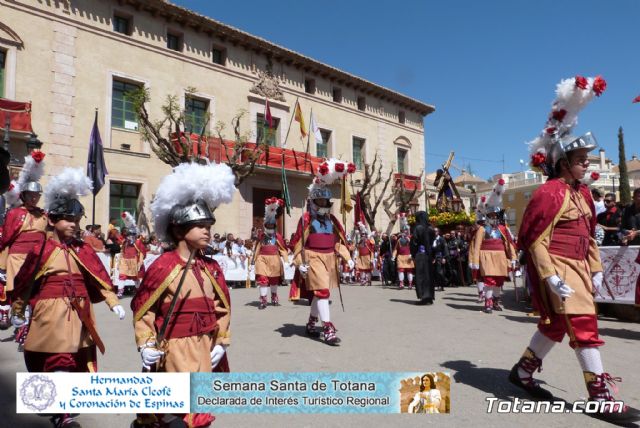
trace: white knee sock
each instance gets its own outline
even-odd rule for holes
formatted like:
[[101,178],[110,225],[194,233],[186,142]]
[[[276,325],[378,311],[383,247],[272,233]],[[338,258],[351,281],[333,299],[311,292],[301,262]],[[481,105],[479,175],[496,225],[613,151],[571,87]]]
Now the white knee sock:
[[271,293],[273,294],[277,294],[277,287],[279,286],[275,285],[271,285],[270,288]]
[[330,322],[330,314],[329,299],[317,299],[317,305],[319,313],[320,319],[323,323]]
[[479,281],[477,283],[477,288],[479,293],[482,293],[485,287],[483,282]]
[[399,272],[398,275],[399,282],[402,284],[404,282],[404,278],[405,276],[404,272]]
[[502,292],[502,288],[500,287],[492,287],[493,291],[493,295],[495,298],[499,298],[501,296]]
[[262,297],[266,297],[268,293],[268,287],[261,286],[257,287],[259,288],[260,296]]
[[486,287],[485,290],[485,298],[487,299],[491,299],[493,296],[493,291],[494,287]]
[[[542,360],[550,351],[556,343],[543,334],[537,329],[532,337],[530,343],[528,347],[532,350],[536,357]],[[530,375],[519,367],[518,369],[518,373],[521,378],[527,377]]]
[[412,273],[408,273],[407,275],[409,283],[411,284],[413,281],[413,275]]
[[597,375],[601,375],[604,371],[600,352],[597,347],[583,347],[581,348],[577,348],[574,350],[583,371],[587,371],[592,372]]
[[529,347],[535,354],[539,359],[544,359],[556,343],[543,334],[537,329],[530,341]]
[[318,303],[319,299],[317,297],[313,297],[313,298],[310,310],[310,315],[314,317],[318,317],[319,311],[318,307]]

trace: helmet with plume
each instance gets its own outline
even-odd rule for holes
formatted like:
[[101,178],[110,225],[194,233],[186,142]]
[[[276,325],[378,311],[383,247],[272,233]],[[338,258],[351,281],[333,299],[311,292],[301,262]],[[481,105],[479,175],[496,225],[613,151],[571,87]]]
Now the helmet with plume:
[[87,195],[91,192],[92,188],[91,180],[86,175],[82,168],[66,168],[58,175],[53,177],[48,183],[44,192],[45,200],[45,210],[51,218],[62,216],[70,216],[78,218],[84,215],[84,207],[77,198]]
[[565,157],[567,153],[579,149],[585,149],[592,150],[597,147],[597,142],[590,132],[578,137],[571,135],[572,130],[576,126],[578,113],[595,97],[601,95],[606,88],[606,81],[600,76],[593,78],[587,78],[580,76],[562,80],[557,86],[555,99],[545,127],[540,136],[528,143],[531,155],[531,166],[539,170],[545,175],[552,177],[555,175],[555,167],[558,161]]
[[124,225],[121,232],[125,235],[138,235],[138,232],[135,219],[132,214],[125,210],[121,215]]
[[24,165],[20,173],[17,181],[18,191],[21,192],[31,192],[42,193],[43,191],[42,187],[39,181],[44,173],[44,168],[45,164],[44,161],[45,153],[34,149],[27,157],[26,155]]
[[265,206],[264,225],[275,225],[278,215],[278,209],[284,206],[284,201],[276,197],[272,197],[265,200]]
[[202,223],[215,223],[213,212],[220,204],[231,202],[235,189],[235,177],[229,165],[209,163],[207,164],[183,163],[174,168],[172,174],[164,177],[151,204],[151,210],[155,226],[155,233],[159,239],[167,242],[171,240],[168,227]]

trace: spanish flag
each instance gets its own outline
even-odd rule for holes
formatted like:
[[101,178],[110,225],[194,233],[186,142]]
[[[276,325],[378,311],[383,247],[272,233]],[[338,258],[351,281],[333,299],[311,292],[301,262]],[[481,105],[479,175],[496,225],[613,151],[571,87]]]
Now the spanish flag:
[[304,120],[299,102],[296,102],[295,113],[295,119],[300,125],[300,130],[302,137],[306,137],[308,134]]

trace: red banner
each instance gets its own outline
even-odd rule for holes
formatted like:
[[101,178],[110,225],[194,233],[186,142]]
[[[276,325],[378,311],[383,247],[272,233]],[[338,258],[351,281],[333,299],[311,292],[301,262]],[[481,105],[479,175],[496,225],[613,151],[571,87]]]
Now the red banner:
[[18,132],[29,133],[33,132],[31,122],[31,102],[17,102],[2,98],[0,98],[0,127],[4,129],[8,117],[10,121],[10,128],[11,132]]

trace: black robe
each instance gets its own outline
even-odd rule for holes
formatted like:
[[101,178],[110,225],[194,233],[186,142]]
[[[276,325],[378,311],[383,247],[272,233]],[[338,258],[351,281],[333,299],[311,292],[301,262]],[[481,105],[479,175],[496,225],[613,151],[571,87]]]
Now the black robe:
[[415,268],[415,278],[416,292],[418,300],[434,299],[435,295],[435,288],[433,279],[432,246],[435,235],[433,230],[429,224],[425,221],[420,221],[419,216],[416,216],[417,224],[414,230],[411,241],[411,252],[414,260]]

